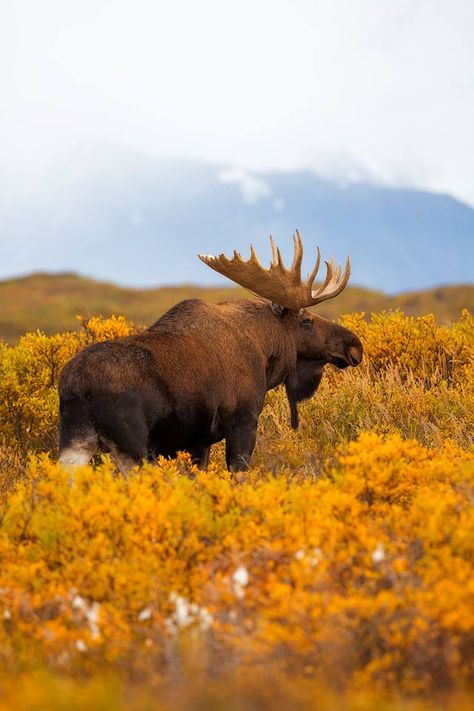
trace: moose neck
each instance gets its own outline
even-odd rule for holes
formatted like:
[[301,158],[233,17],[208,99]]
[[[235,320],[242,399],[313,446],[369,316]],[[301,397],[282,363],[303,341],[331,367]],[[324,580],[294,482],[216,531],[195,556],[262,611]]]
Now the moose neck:
[[293,332],[295,325],[290,315],[283,320],[274,314],[269,305],[265,305],[263,311],[268,327],[264,329],[266,333],[266,337],[264,340],[267,351],[267,390],[272,389],[283,383],[294,369],[297,361],[297,354]]
[[281,319],[273,313],[270,304],[263,300],[245,300],[226,305],[235,310],[236,322],[238,328],[246,331],[246,336],[259,350],[266,362],[266,389],[270,390],[283,383],[289,374],[296,366],[296,348],[292,330],[294,326],[291,318]]

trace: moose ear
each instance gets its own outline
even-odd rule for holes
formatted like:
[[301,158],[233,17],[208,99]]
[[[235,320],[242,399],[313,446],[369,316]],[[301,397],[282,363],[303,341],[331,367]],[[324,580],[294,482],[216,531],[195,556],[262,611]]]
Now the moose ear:
[[272,313],[276,316],[280,318],[282,318],[288,313],[289,309],[278,304],[272,302],[271,307]]

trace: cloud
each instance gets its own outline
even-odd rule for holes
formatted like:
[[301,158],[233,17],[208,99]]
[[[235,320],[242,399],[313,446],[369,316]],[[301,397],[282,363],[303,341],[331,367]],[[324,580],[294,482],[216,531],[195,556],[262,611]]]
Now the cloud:
[[220,170],[218,178],[221,183],[235,183],[240,190],[244,202],[251,204],[255,203],[271,194],[271,188],[264,180],[256,177],[246,170],[238,168]]
[[202,159],[221,164],[244,166],[249,172],[259,170],[311,169],[324,176],[342,180],[366,179],[389,185],[416,187],[448,192],[474,205],[474,79],[472,69],[474,65],[474,3],[470,0],[398,0],[269,0],[232,2],[180,0],[170,3],[148,0],[88,0],[76,4],[55,0],[17,0],[6,7],[0,29],[0,77],[2,84],[2,111],[0,115],[0,154],[16,167],[17,180],[24,180],[32,170],[47,173],[51,156],[82,141],[110,142],[160,155]]

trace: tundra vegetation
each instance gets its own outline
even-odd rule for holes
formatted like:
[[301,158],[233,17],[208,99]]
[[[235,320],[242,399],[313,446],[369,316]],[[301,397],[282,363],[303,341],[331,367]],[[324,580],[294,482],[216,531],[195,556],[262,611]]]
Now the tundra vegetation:
[[80,331],[48,335],[28,332],[15,346],[0,344],[1,513],[0,527],[0,709],[342,709],[472,709],[474,637],[474,320],[467,311],[451,327],[437,325],[433,316],[409,317],[396,313],[346,315],[340,323],[360,336],[365,350],[362,365],[342,371],[328,365],[317,395],[301,404],[299,432],[291,429],[286,394],[280,389],[269,392],[261,417],[251,470],[235,475],[227,471],[222,444],[214,446],[207,472],[197,468],[187,455],[147,464],[124,479],[107,454],[77,469],[73,478],[57,462],[58,376],[64,364],[85,345],[137,332],[134,326],[121,317],[82,320]]
[[[152,323],[175,304],[185,299],[197,298],[214,303],[249,297],[244,289],[236,287],[201,287],[194,285],[170,287],[131,289],[97,281],[71,273],[38,273],[23,277],[0,281],[0,338],[13,344],[25,333],[39,329],[49,335],[77,328],[76,314],[80,313],[88,317],[99,314],[108,319],[112,314],[121,314],[134,323],[143,325]],[[325,302],[318,308],[318,314],[329,319],[338,319],[344,314],[363,311],[369,313],[398,308],[408,315],[434,314],[440,323],[451,323],[457,320],[463,307],[474,312],[474,285],[451,285],[415,292],[409,292],[393,296],[364,288],[350,283],[346,290],[336,299]]]

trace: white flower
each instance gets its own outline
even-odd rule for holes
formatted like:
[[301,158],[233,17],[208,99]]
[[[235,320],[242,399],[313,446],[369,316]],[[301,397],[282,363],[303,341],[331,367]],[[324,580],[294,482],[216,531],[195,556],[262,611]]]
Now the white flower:
[[72,600],[72,606],[74,610],[77,610],[83,613],[88,623],[92,638],[96,640],[99,636],[99,628],[98,624],[99,620],[100,603],[96,602],[90,602],[78,594],[75,594]]
[[194,622],[198,622],[201,630],[206,631],[213,624],[214,618],[205,607],[201,607],[193,602],[189,602],[187,599],[172,592],[170,596],[170,601],[174,603],[175,607],[175,611],[170,617],[165,620],[165,625],[169,633],[176,634],[180,628],[186,627],[190,625]]
[[177,628],[175,623],[172,617],[170,617],[165,619],[165,623],[164,623],[167,630],[170,634],[175,635],[177,632]]
[[175,603],[175,612],[173,616],[175,621],[179,627],[185,627],[192,623],[193,619],[193,615],[190,607],[191,607],[187,599],[172,592],[170,596],[170,600]]
[[244,598],[245,592],[244,588],[247,586],[249,579],[249,575],[247,569],[241,565],[235,571],[232,577],[233,583],[233,590],[236,597],[240,599]]
[[86,608],[87,604],[87,600],[79,595],[77,594],[73,597],[72,604],[73,609],[82,610]]
[[206,631],[212,626],[214,619],[211,613],[205,607],[201,607],[199,611],[200,622],[200,626],[203,631]]
[[249,579],[249,575],[247,569],[243,566],[239,566],[236,570],[233,575],[233,579],[234,583],[243,586],[247,586]]
[[138,620],[141,621],[145,621],[151,619],[152,615],[152,610],[150,606],[148,606],[141,610],[138,615]]
[[383,561],[385,557],[385,552],[383,544],[379,543],[375,549],[372,553],[372,561],[375,563],[379,563]]
[[86,611],[86,616],[89,626],[92,638],[96,640],[99,636],[99,628],[98,623],[99,619],[100,603],[97,602],[93,602]]
[[309,561],[312,567],[316,567],[321,561],[323,557],[323,555],[322,551],[319,547],[315,547],[312,552],[312,555]]

